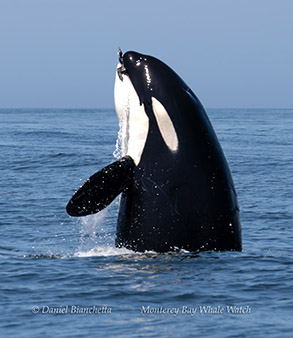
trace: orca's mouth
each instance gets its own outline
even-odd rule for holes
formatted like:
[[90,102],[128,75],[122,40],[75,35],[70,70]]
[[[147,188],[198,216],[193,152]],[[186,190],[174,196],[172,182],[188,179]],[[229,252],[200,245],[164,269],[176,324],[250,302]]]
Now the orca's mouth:
[[122,50],[119,48],[118,50],[119,62],[121,65],[121,66],[117,68],[117,73],[120,80],[123,81],[123,74],[127,74],[126,69],[124,65],[123,56]]

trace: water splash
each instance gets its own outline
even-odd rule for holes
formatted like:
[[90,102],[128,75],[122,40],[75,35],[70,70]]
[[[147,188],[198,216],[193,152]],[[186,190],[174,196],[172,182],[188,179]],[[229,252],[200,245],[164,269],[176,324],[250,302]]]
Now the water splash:
[[114,158],[118,159],[117,160],[122,157],[122,127],[120,126],[118,133],[116,142],[115,149],[113,153]]
[[123,113],[120,117],[119,115],[119,128],[117,136],[116,145],[116,147],[113,153],[114,158],[118,159],[122,157],[123,155],[122,156],[123,150],[122,152],[123,145],[124,127],[123,129],[124,123],[124,117]]
[[114,247],[114,238],[113,233],[109,232],[106,226],[107,221],[109,213],[109,208],[106,208],[96,214],[81,218],[79,220],[81,224],[80,237],[80,244],[78,248],[78,252],[87,252],[99,246],[109,246]]
[[119,125],[119,129],[116,142],[116,147],[113,153],[113,156],[117,159],[121,158],[122,157],[127,153],[127,149],[129,134],[129,118],[130,108],[129,97],[129,93],[127,94],[125,98],[123,104],[123,108],[120,112],[119,117],[118,115]]

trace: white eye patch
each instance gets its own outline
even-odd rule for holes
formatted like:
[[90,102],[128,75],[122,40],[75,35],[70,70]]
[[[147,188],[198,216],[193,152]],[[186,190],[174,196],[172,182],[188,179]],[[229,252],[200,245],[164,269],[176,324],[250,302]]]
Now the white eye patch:
[[159,129],[164,141],[168,147],[171,151],[176,152],[178,148],[178,140],[176,132],[173,124],[165,108],[156,98],[152,97],[152,102],[153,110]]

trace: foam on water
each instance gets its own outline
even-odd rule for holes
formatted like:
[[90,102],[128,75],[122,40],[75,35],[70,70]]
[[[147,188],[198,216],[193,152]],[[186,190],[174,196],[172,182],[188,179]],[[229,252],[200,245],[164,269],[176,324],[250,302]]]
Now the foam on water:
[[101,256],[105,257],[110,256],[130,255],[137,254],[132,251],[125,248],[119,248],[108,246],[100,246],[95,248],[88,250],[90,251],[79,251],[73,256],[78,257],[88,257]]

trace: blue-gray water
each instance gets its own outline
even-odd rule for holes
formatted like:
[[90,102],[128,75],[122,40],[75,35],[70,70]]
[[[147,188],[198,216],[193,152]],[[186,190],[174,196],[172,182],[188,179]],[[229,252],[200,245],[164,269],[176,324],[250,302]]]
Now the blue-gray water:
[[[107,209],[100,214],[81,219],[70,218],[65,211],[65,206],[76,188],[94,172],[113,161],[118,128],[115,113],[111,110],[49,110],[39,109],[9,110],[1,109],[0,114],[0,184],[1,188],[0,211],[1,236],[0,240],[1,294],[0,302],[1,310],[0,337],[7,337],[106,337],[122,336],[167,337],[292,337],[292,225],[293,207],[292,203],[293,181],[293,110],[219,110],[207,110],[228,160],[238,195],[242,220],[243,252],[219,252],[159,254],[152,253],[140,254],[114,247],[115,225],[118,204],[117,200]],[[91,310],[106,307],[100,311],[109,313],[76,314],[74,306]],[[229,313],[230,306],[242,307],[244,313]],[[68,312],[63,314],[48,314],[48,308]],[[178,311],[178,313],[142,313],[148,311]],[[205,313],[209,306],[223,313]],[[195,313],[186,313],[194,309]]]

